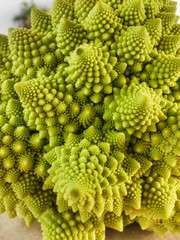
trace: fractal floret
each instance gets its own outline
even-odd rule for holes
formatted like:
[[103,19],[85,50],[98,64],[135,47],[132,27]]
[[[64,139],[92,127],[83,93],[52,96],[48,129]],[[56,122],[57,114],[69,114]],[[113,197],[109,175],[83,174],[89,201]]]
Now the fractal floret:
[[44,240],[105,240],[106,226],[122,232],[126,225],[136,222],[144,229],[156,232],[161,237],[168,231],[180,234],[180,29],[179,18],[176,14],[176,2],[169,0],[80,0],[55,0],[49,13],[33,8],[31,15],[31,29],[19,28],[9,28],[8,36],[0,35],[0,213],[6,212],[10,218],[17,216],[24,219],[28,227],[36,220],[40,221]]

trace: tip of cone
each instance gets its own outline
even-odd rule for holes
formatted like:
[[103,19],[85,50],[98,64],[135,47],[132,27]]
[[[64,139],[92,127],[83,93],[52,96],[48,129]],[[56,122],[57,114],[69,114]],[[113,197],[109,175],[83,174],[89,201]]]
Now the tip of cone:
[[70,197],[75,200],[76,198],[76,200],[80,198],[81,197],[81,193],[79,188],[77,187],[72,187],[69,192]]
[[143,94],[139,95],[138,100],[138,105],[142,106],[140,107],[150,105],[152,103],[152,99],[145,93],[141,93]]
[[162,20],[159,18],[154,18],[156,19],[151,19],[147,22],[149,22],[153,25],[156,26],[161,25]]
[[23,83],[21,82],[19,82],[15,84],[14,87],[15,90],[18,95],[20,96],[21,94]]
[[147,30],[146,30],[145,26],[137,26],[135,27],[136,33],[143,34],[141,35],[147,34]]
[[59,31],[63,31],[66,30],[73,25],[74,25],[74,23],[68,19],[64,17],[63,18],[62,17],[60,21],[59,28],[58,27]]

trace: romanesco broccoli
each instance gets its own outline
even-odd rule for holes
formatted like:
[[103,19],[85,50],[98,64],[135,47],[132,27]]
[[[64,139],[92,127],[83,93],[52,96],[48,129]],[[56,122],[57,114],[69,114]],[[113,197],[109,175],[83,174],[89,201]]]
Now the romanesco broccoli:
[[180,233],[180,77],[180,29],[179,18],[176,14],[176,2],[169,0],[78,0],[55,0],[49,13],[33,8],[31,16],[32,29],[23,28],[9,29],[8,36],[0,35],[0,201],[0,213],[6,212],[11,219],[16,216],[23,218],[29,227],[36,219],[41,223],[44,240],[105,240],[105,228],[110,227],[122,232],[125,226],[136,221],[141,227],[155,232],[161,237],[168,230],[174,233]]

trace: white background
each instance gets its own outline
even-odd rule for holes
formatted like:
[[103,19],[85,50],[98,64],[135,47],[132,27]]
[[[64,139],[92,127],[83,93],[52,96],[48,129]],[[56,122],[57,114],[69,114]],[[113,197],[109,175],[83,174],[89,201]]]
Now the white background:
[[[51,7],[53,0],[0,0],[0,33],[3,34],[8,34],[8,28],[11,27],[17,27],[13,21],[13,17],[18,14],[19,14],[22,4],[22,2],[32,3],[33,2],[35,3],[37,7],[45,7],[49,9]],[[178,2],[178,6],[177,15],[179,15],[180,17],[180,1],[178,0],[173,0],[177,2]]]
[[36,3],[34,4],[38,7],[44,7],[48,9],[50,9],[53,2],[53,0],[0,0],[0,34],[4,34],[7,35],[8,33],[8,28],[13,27],[17,27],[17,23],[15,24],[13,20],[13,17],[19,14],[21,9],[23,5],[22,3],[24,2],[28,3],[28,6],[31,3]]

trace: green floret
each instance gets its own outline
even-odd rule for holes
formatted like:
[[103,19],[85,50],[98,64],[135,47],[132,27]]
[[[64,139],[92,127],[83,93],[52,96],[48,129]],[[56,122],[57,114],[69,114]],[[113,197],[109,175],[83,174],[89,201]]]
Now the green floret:
[[8,37],[4,35],[0,34],[0,74],[1,78],[0,79],[0,83],[4,82],[3,81],[7,79],[12,78],[11,72],[10,68],[11,70],[12,64],[12,60],[9,55],[10,55],[10,51],[8,43]]
[[141,73],[140,77],[142,81],[147,81],[150,86],[150,87],[160,89],[165,93],[169,94],[170,92],[170,87],[172,87],[176,86],[176,81],[178,80],[180,73],[179,71],[180,67],[180,58],[172,56],[169,56],[163,53],[162,54],[158,54],[154,56],[152,60],[145,67],[145,72]]
[[62,214],[56,213],[58,212],[54,209],[48,209],[41,217],[39,221],[43,224],[42,225],[43,235],[45,240],[49,240],[54,239],[54,235],[57,239],[63,239],[65,238],[69,240],[73,238],[73,239],[77,240],[90,239],[95,240],[97,236],[99,240],[103,240],[105,236],[105,225],[101,222],[95,217],[93,217],[85,223],[80,222],[80,217],[78,213],[74,213],[70,211],[67,211]]
[[149,35],[151,39],[151,42],[153,46],[156,45],[154,46],[158,45],[158,43],[160,39],[162,36],[162,28],[161,19],[159,18],[155,18],[153,19],[149,19],[145,21],[145,26]]
[[69,52],[73,50],[82,43],[87,41],[85,37],[86,37],[86,34],[81,25],[69,20],[70,19],[62,18],[61,18],[57,34],[57,39],[56,37],[58,47],[64,55],[69,55]]
[[180,24],[174,24],[172,29],[171,30],[171,34],[178,35],[180,34]]
[[25,80],[32,79],[42,74],[42,73],[49,76],[52,68],[56,67],[57,63],[62,60],[62,54],[60,54],[55,41],[55,37],[50,31],[47,35],[43,32],[37,32],[37,30],[20,28],[18,28],[11,31],[9,35],[9,47],[11,51],[11,57],[14,59],[12,69],[13,74],[17,77],[21,77]]
[[177,198],[176,193],[176,188],[172,185],[168,183],[166,183],[162,177],[152,179],[154,178],[150,176],[145,180],[143,187],[145,190],[143,193],[142,202],[151,213],[155,215],[155,219],[156,218],[166,219],[170,217],[174,207],[175,202]]
[[87,17],[89,13],[95,5],[97,2],[97,0],[79,0],[75,1],[75,12],[77,19],[78,17],[78,22],[80,23]]
[[20,201],[17,205],[16,203],[16,211],[17,215],[19,218],[23,218],[25,221],[27,226],[31,226],[32,224],[35,220],[36,219],[28,208],[25,204],[25,203]]
[[155,0],[143,0],[143,2],[145,10],[146,17],[149,19],[154,19],[159,12],[160,10],[159,2],[161,1]]
[[117,60],[116,57],[112,57],[108,52],[104,51],[100,48],[93,45],[89,45],[84,43],[84,44],[79,46],[71,55],[68,59],[69,65],[65,70],[69,75],[65,81],[70,84],[74,85],[76,89],[80,89],[83,91],[84,95],[89,96],[91,101],[95,103],[99,103],[103,98],[104,94],[108,94],[112,93],[112,81],[116,78],[117,74],[113,69],[113,67],[116,63]]
[[74,16],[74,2],[71,0],[55,0],[51,8],[50,12],[49,12],[52,18],[52,22],[53,30],[55,34],[57,33],[57,29],[61,18],[63,17],[67,18],[71,20],[73,20]]
[[32,29],[34,30],[38,30],[36,31],[41,32],[45,35],[52,31],[52,24],[51,15],[45,12],[35,8],[32,8],[31,13],[31,19]]
[[[106,210],[105,206],[107,201],[108,203],[111,196],[112,205],[113,207],[113,195],[109,193],[112,192],[113,187],[116,182],[120,183],[126,180],[127,176],[124,170],[120,166],[120,164],[118,168],[118,162],[113,156],[109,156],[110,152],[109,144],[105,142],[98,143],[99,146],[94,145],[86,139],[84,139],[78,143],[74,144],[74,148],[56,148],[57,160],[53,163],[52,167],[47,171],[51,174],[49,175],[53,174],[52,181],[54,184],[54,191],[57,192],[57,203],[59,212],[63,212],[71,208],[75,211],[79,210],[80,215],[83,222],[90,218],[94,214],[98,217],[102,216],[102,215]],[[100,179],[97,174],[97,173],[102,175]],[[84,211],[87,212],[87,216],[84,215]],[[117,189],[118,193],[121,189]],[[55,169],[58,165],[58,170]],[[109,147],[109,151],[107,150]]]
[[179,35],[165,35],[164,34],[163,39],[160,40],[158,47],[158,51],[161,52],[161,51],[165,53],[165,54],[169,54],[176,55],[177,50],[179,49],[180,37]]
[[173,13],[175,14],[177,9],[177,2],[172,2],[174,1],[170,2],[171,3],[173,4],[169,4],[165,5],[164,6],[161,10],[162,12]]
[[[131,84],[128,88],[125,84],[119,93],[118,91],[114,97],[114,101],[111,102],[104,113],[103,117],[105,121],[112,121],[116,130],[121,131],[126,130],[130,135],[132,134],[140,139],[142,136],[142,134],[148,131],[156,131],[155,124],[161,119],[166,119],[166,117],[161,110],[167,103],[160,97],[161,93],[157,94],[153,89],[148,87],[145,83],[135,86],[135,84]],[[108,96],[105,100],[105,105],[107,100]]]
[[112,8],[116,10],[117,8],[118,10],[118,6],[124,1],[120,0],[115,0],[113,1],[109,0],[105,0],[103,1],[112,7]]
[[87,38],[93,40],[97,38],[99,38],[105,41],[110,39],[116,28],[119,30],[120,29],[121,29],[120,19],[117,17],[115,11],[110,6],[106,4],[101,0],[99,0],[89,13],[87,17],[82,22],[82,24],[84,28],[88,33]]
[[121,6],[120,4],[119,7],[117,11],[118,16],[122,19],[122,24],[125,26],[134,26],[141,25],[146,18],[144,5],[142,0],[124,0]]
[[135,62],[140,62],[149,61],[150,58],[149,55],[151,53],[152,47],[150,38],[146,29],[144,26],[137,26],[135,27],[130,27],[118,38],[117,43],[117,55],[120,61],[126,63],[131,66],[135,64]]
[[162,22],[162,30],[163,34],[170,34],[171,29],[172,31],[173,26],[175,23],[176,15],[173,13],[165,12],[161,12],[156,16],[159,18],[161,18]]

